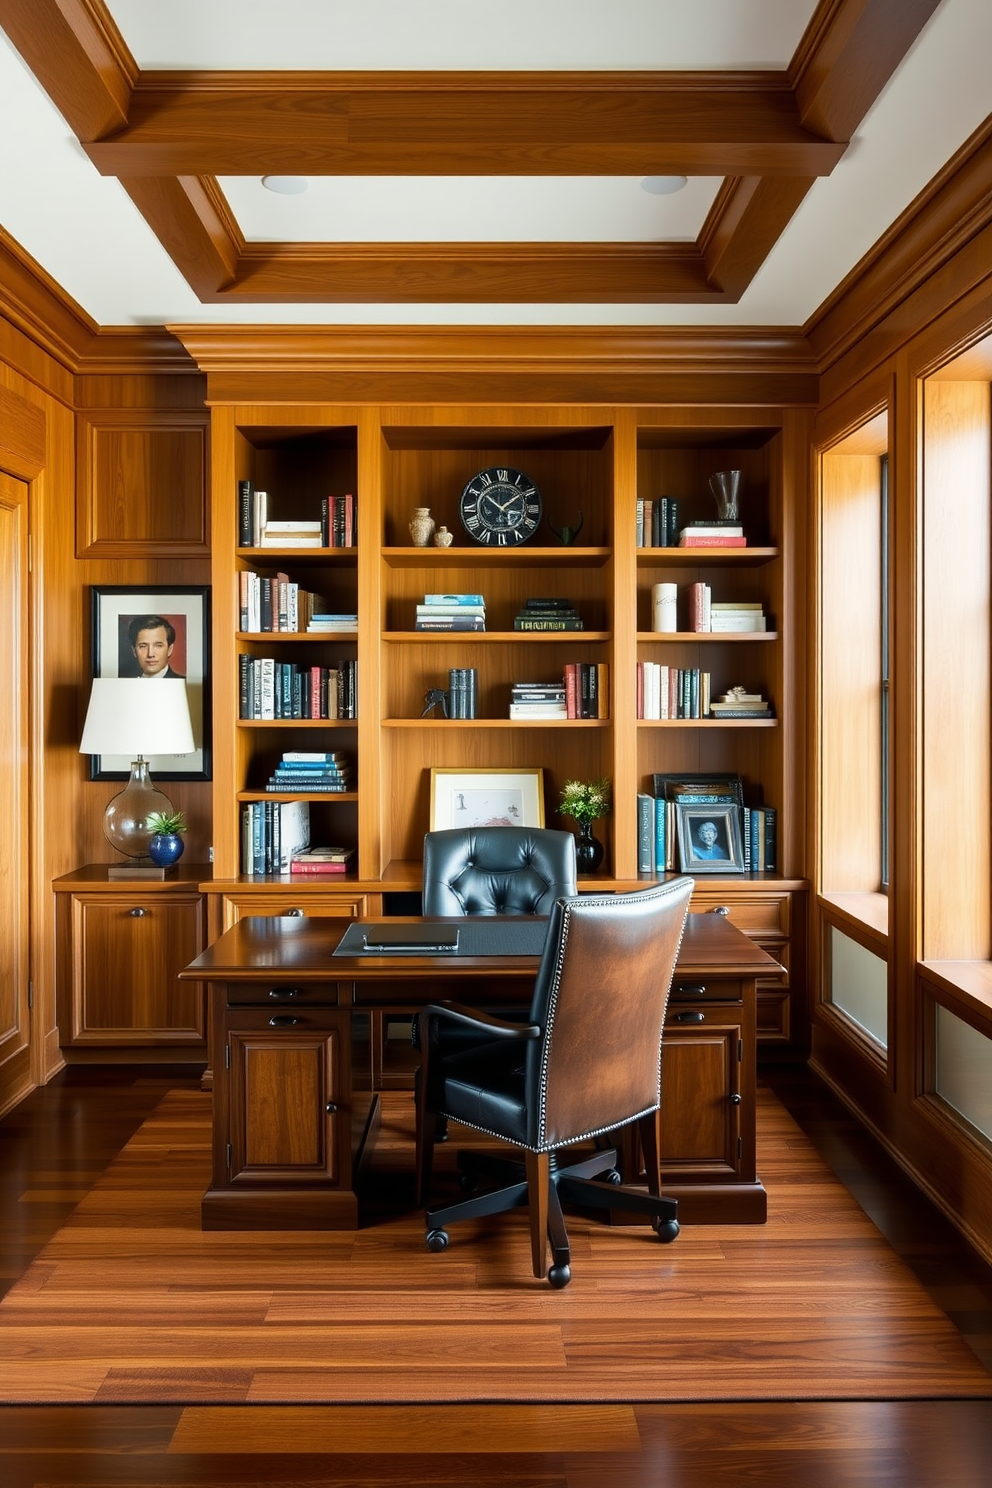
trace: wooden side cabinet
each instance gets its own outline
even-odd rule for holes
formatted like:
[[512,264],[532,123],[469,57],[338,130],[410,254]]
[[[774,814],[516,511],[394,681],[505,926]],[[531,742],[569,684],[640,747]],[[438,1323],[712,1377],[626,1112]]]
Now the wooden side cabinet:
[[105,1062],[113,1059],[202,1062],[206,1057],[206,1018],[203,986],[179,981],[178,974],[206,945],[206,911],[198,883],[210,873],[201,864],[178,868],[176,876],[162,880],[108,880],[106,865],[91,865],[55,880],[57,1009],[61,1045],[68,1062]]

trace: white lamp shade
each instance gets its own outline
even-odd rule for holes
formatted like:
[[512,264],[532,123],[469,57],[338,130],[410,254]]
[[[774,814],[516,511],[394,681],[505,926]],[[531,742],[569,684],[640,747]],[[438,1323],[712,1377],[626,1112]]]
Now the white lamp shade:
[[189,754],[195,750],[185,681],[181,679],[95,678],[93,684],[79,749],[81,753],[140,756]]

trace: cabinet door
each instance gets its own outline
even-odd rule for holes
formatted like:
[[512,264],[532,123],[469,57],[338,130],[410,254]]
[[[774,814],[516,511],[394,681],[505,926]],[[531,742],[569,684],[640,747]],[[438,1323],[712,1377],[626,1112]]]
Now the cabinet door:
[[73,894],[72,903],[71,1044],[76,1045],[188,1045],[205,1043],[204,993],[198,984],[179,982],[178,974],[205,946],[203,901],[199,894],[146,894],[131,886],[120,894]]
[[692,1010],[691,1016],[704,1021],[682,1024],[670,1020],[664,1033],[662,1064],[661,1149],[663,1175],[670,1182],[689,1177],[724,1181],[743,1176],[742,1114],[746,1093],[742,1095],[743,1028],[738,1009],[707,1008],[703,1013]]
[[349,1158],[350,1126],[350,1075],[348,1055],[348,1012],[314,1008],[280,1012],[237,1010],[228,1015],[226,1033],[228,1124],[228,1183],[232,1186],[281,1184],[335,1186],[350,1183]]

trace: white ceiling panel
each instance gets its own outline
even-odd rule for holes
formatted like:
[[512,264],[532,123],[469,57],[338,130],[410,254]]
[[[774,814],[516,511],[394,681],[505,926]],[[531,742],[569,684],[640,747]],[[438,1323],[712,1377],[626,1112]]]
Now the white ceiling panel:
[[785,68],[815,8],[815,0],[282,0],[275,6],[268,0],[110,0],[110,11],[141,68],[375,70],[484,70]]

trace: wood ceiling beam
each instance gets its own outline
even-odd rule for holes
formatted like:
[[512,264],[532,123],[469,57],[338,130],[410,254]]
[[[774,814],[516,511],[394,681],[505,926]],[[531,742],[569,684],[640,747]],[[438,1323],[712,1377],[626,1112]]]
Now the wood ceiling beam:
[[178,268],[201,299],[210,299],[236,279],[239,257],[244,247],[244,239],[217,184],[212,178],[186,177],[124,177],[121,184]]
[[728,179],[721,188],[700,234],[698,242],[708,283],[713,291],[721,290],[728,301],[737,301],[751,282],[814,182],[814,178],[745,177]]
[[941,0],[821,0],[788,69],[802,123],[812,132],[836,139],[850,139]]
[[133,88],[140,72],[103,0],[0,0],[0,25],[80,140],[93,139],[126,126]]
[[843,152],[843,143],[820,137],[802,125],[793,92],[780,73],[421,73],[145,73],[137,81],[125,127],[85,146],[98,169],[106,175],[345,174],[484,175],[645,174],[818,176],[830,173]]
[[695,303],[725,298],[707,282],[701,255],[692,245],[628,243],[461,243],[248,244],[240,257],[235,281],[207,298],[217,301],[340,303],[387,302],[398,303]]

